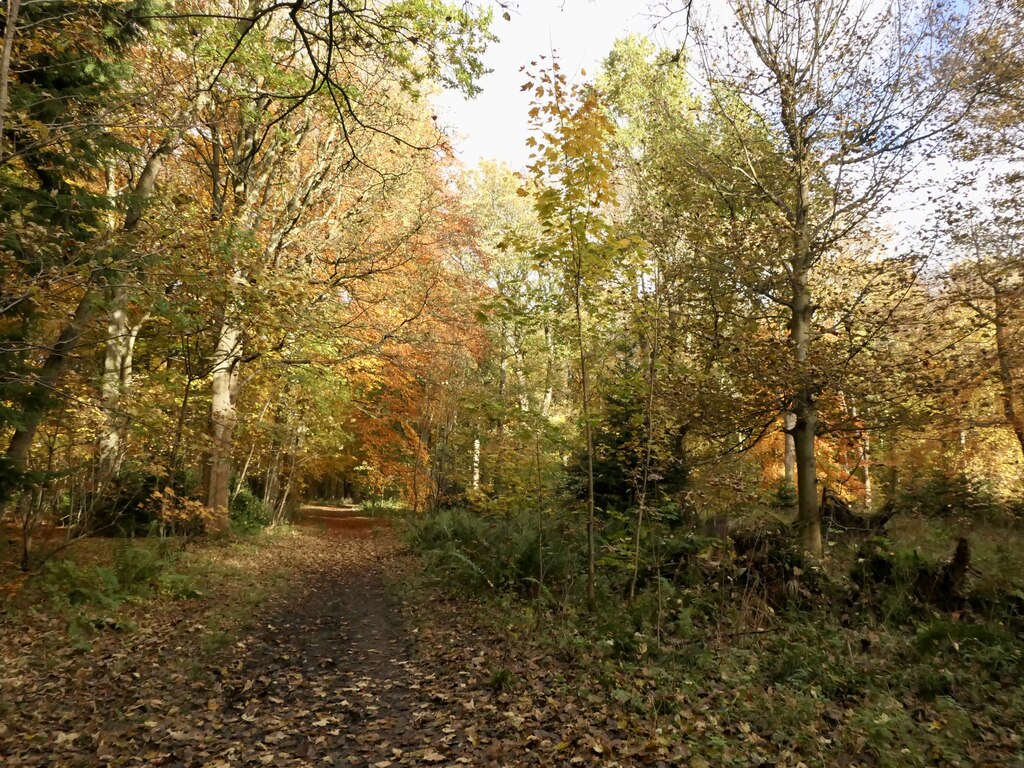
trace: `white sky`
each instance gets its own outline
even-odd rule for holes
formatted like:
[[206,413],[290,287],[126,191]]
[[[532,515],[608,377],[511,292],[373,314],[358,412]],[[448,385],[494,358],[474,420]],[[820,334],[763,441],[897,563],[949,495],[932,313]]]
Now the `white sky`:
[[[484,91],[474,99],[468,100],[453,92],[445,92],[437,100],[439,121],[450,129],[457,153],[466,167],[474,167],[480,159],[502,159],[515,169],[526,165],[528,152],[524,142],[529,135],[528,116],[530,94],[519,91],[526,77],[519,71],[521,66],[554,49],[566,74],[579,80],[579,68],[585,68],[588,76],[596,73],[600,63],[610,51],[614,40],[632,31],[651,35],[654,22],[647,0],[519,0],[517,9],[511,11],[511,22],[504,21],[497,9],[493,29],[500,40],[490,45],[484,57],[485,65],[493,71],[479,81]],[[665,42],[664,34],[655,34],[655,40]],[[723,0],[703,0],[715,5]]]

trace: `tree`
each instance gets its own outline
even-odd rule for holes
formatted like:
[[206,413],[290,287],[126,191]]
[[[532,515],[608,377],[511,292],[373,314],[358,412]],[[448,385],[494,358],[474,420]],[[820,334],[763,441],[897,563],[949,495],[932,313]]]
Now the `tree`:
[[1004,418],[1014,433],[1024,458],[1024,406],[1019,378],[1021,355],[1019,338],[1024,309],[1024,277],[1021,247],[1021,212],[1015,188],[1004,181],[1002,200],[989,197],[989,213],[984,215],[974,203],[949,212],[947,221],[952,247],[964,255],[950,266],[946,281],[948,298],[973,314],[976,323],[988,331],[992,361]]
[[587,474],[587,605],[594,606],[596,577],[594,462],[594,433],[588,308],[594,300],[597,286],[609,270],[612,254],[631,245],[630,241],[618,241],[601,210],[615,203],[609,142],[614,128],[593,86],[569,85],[556,60],[549,67],[529,74],[523,90],[534,89],[535,99],[530,115],[537,135],[527,141],[533,149],[530,171],[537,186],[534,202],[542,234],[533,249],[538,259],[554,268],[571,302],[580,388],[581,416],[586,448]]
[[779,249],[764,294],[788,312],[786,353],[792,371],[784,408],[794,414],[793,437],[797,471],[798,517],[803,545],[812,553],[821,554],[815,440],[820,428],[820,400],[837,385],[820,355],[821,331],[814,318],[820,306],[814,294],[815,277],[823,262],[862,235],[891,194],[908,178],[927,142],[959,123],[963,113],[950,115],[946,107],[961,86],[963,25],[957,17],[932,6],[910,11],[896,5],[858,6],[844,0],[793,0],[776,4],[739,0],[733,4],[739,36],[724,41],[735,49],[743,42],[751,55],[733,57],[734,64],[723,64],[710,38],[701,36],[699,49],[710,88],[708,110],[730,133],[736,155],[717,158],[745,181],[746,193],[765,206],[757,224],[772,232]]
[[[13,428],[0,470],[0,510],[23,484],[31,445],[75,352],[80,348],[102,301],[103,286],[115,275],[110,266],[118,250],[104,241],[111,204],[103,180],[105,166],[126,149],[107,126],[115,122],[131,69],[123,57],[128,45],[142,34],[151,3],[140,0],[133,2],[100,2],[85,6],[66,2],[10,4],[5,19],[4,45],[0,70],[0,182],[4,245],[14,256],[14,266],[25,279],[21,284],[4,286],[5,343],[0,351],[4,369],[10,372],[0,384],[17,406],[3,413],[5,425]],[[74,284],[77,297],[51,343],[38,337],[52,329],[42,323],[36,292],[52,280]],[[150,177],[142,176],[138,180],[123,228],[128,233],[138,221],[135,215],[153,189]]]

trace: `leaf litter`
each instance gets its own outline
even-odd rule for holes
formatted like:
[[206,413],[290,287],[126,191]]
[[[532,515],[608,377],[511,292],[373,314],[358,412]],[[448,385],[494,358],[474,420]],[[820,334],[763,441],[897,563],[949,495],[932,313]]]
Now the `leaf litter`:
[[[333,534],[305,531],[271,538],[237,566],[248,578],[226,582],[201,597],[128,604],[96,626],[87,643],[69,638],[67,616],[41,610],[0,617],[4,640],[0,655],[0,762],[5,766],[287,766],[528,765],[633,764],[609,759],[609,747],[620,727],[604,710],[558,699],[544,689],[557,670],[526,658],[517,673],[517,692],[494,688],[491,672],[496,659],[508,653],[498,638],[455,622],[458,605],[441,601],[431,605],[402,597],[402,575],[415,566],[391,531],[353,527]],[[289,583],[269,592],[251,614],[238,616],[234,635],[217,619],[265,574],[287,571]],[[211,651],[211,638],[229,640]],[[538,673],[532,684],[523,677]]]

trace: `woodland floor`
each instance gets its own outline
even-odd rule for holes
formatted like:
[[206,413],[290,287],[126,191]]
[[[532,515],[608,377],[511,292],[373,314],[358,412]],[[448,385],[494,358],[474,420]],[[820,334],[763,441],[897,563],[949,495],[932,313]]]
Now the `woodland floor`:
[[[651,659],[624,664],[552,619],[498,602],[457,598],[430,585],[385,519],[358,517],[352,511],[308,508],[306,525],[248,541],[198,544],[174,560],[176,571],[149,591],[115,602],[69,600],[71,579],[21,583],[18,598],[0,602],[0,766],[374,766],[670,766],[749,765],[798,766],[1024,765],[1013,670],[947,696],[903,704],[892,676],[908,665],[934,677],[937,660],[912,666],[906,656],[874,649],[903,647],[913,639],[883,632],[850,635],[851,652],[809,658],[814,667],[843,663],[844,691],[823,695],[819,686],[760,682],[752,669],[784,655],[787,668],[825,642],[818,635],[805,647],[792,632],[773,641],[775,650],[734,645],[763,639],[736,637],[721,649],[680,646],[690,670],[671,677]],[[85,541],[74,557],[86,563],[90,547],[107,548],[97,562],[111,562],[111,542]],[[509,623],[513,614],[526,615],[526,624]],[[954,673],[964,662],[954,658],[946,663]]]
[[[547,697],[542,678],[558,673],[552,660],[522,660],[541,677],[514,695],[493,684],[499,645],[494,637],[470,636],[441,617],[457,610],[451,602],[428,607],[400,600],[396,575],[412,566],[393,532],[379,520],[335,515],[323,509],[315,511],[315,529],[278,537],[242,555],[223,553],[248,581],[219,580],[201,597],[130,604],[108,617],[101,612],[69,620],[50,611],[0,612],[0,764],[7,766],[272,766],[524,765],[635,764],[613,760],[593,729],[615,732],[619,725],[596,708],[585,718],[578,703]],[[253,597],[269,583],[278,586]],[[225,618],[228,603],[237,610]]]

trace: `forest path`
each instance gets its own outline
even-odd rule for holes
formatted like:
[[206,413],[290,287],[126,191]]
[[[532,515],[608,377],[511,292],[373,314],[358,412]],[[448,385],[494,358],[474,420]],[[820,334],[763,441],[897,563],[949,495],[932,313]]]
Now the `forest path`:
[[[470,622],[466,604],[436,594],[437,603],[425,607],[421,600],[430,591],[412,590],[416,605],[402,599],[403,577],[416,568],[386,518],[363,517],[353,509],[306,507],[303,540],[291,571],[295,582],[287,600],[261,618],[252,634],[239,644],[245,655],[217,686],[222,698],[209,704],[225,708],[213,719],[215,735],[204,738],[201,752],[187,752],[162,764],[209,768],[258,765],[287,766],[359,766],[363,768],[418,766],[668,766],[674,763],[649,758],[642,742],[643,759],[611,758],[602,744],[622,743],[624,723],[609,715],[602,698],[577,699],[578,689],[568,693],[562,665],[549,657],[520,655],[507,637]],[[508,682],[494,686],[495,670],[504,670]]]
[[364,517],[349,508],[311,507],[303,509],[303,522],[320,530],[295,570],[296,587],[285,605],[260,623],[246,644],[250,650],[244,664],[223,682],[225,711],[220,732],[225,737],[220,749],[206,745],[215,765],[334,765],[383,767],[406,764],[457,764],[448,747],[456,731],[450,725],[450,713],[444,699],[423,688],[423,678],[433,678],[417,668],[413,660],[412,636],[402,623],[388,587],[388,575],[394,568],[401,549],[386,519]]
[[246,766],[359,766],[366,768],[409,766],[666,766],[681,763],[648,759],[648,746],[633,727],[609,709],[607,699],[590,691],[579,671],[507,634],[506,628],[478,620],[481,606],[406,583],[417,567],[386,519],[361,517],[355,510],[308,509],[304,525],[255,545],[211,546],[206,557],[221,556],[220,577],[202,586],[207,593],[191,598],[130,602],[113,614],[90,604],[76,621],[95,627],[76,640],[65,613],[39,611],[0,619],[0,765],[16,767],[172,766],[176,768],[231,768]]

